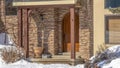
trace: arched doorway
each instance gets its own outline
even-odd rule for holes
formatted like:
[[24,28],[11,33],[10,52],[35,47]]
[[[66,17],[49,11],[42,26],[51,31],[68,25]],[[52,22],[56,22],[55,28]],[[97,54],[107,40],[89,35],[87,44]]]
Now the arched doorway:
[[[70,37],[71,37],[70,34],[71,36],[70,31],[70,27],[71,29],[70,24],[70,13],[69,13],[65,14],[65,15],[63,19],[63,26],[62,24],[63,30],[62,34],[63,36],[63,52],[70,52],[71,50]],[[76,12],[75,14],[75,51],[78,52],[79,52],[79,16]]]

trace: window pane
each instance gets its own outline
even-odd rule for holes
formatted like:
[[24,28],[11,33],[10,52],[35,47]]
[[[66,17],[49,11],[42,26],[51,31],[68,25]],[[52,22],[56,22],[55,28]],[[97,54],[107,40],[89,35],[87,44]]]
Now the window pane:
[[120,43],[120,16],[113,16],[111,17],[107,17],[106,20],[106,26],[105,35],[105,39],[106,43],[109,43],[116,44]]
[[120,0],[105,0],[105,8],[113,8],[120,7]]
[[12,6],[12,1],[14,0],[6,0],[5,4],[6,10],[6,15],[16,15],[17,13],[17,9],[13,7]]

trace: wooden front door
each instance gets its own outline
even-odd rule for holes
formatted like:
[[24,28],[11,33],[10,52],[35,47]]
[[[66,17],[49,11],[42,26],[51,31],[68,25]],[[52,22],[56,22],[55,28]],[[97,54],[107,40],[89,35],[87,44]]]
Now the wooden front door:
[[[66,52],[70,52],[71,50],[70,36],[71,35],[70,32],[70,27],[71,29],[70,24],[70,13],[66,13],[68,14],[65,14],[63,21],[63,51]],[[75,14],[75,46],[76,48],[75,49],[77,53],[79,50],[79,15],[77,14]]]

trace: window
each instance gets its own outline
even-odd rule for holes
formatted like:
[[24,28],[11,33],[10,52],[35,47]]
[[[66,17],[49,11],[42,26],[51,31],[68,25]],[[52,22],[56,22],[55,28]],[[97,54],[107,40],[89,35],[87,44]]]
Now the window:
[[6,15],[16,15],[17,13],[17,9],[12,6],[12,1],[14,0],[6,0],[5,5],[6,11]]
[[105,21],[106,19],[105,26],[105,40],[106,44],[120,44],[120,16],[106,16],[106,17]]
[[120,7],[120,0],[105,0],[105,8],[113,8]]

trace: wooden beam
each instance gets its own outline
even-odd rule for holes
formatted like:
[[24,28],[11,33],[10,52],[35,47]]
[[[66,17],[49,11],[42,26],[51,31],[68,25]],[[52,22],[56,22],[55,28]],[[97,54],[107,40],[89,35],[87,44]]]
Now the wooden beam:
[[29,56],[29,29],[28,16],[28,10],[29,9],[25,8],[23,10],[23,43],[25,51],[25,55],[27,59]]
[[74,4],[64,4],[60,5],[62,4],[59,4],[55,5],[35,5],[23,6],[14,6],[14,7],[27,8],[33,9],[34,8],[55,8],[68,7],[74,7],[76,5]]
[[19,7],[17,12],[18,22],[18,46],[21,47],[22,47],[22,9],[20,8]]
[[71,31],[70,29],[71,35],[71,59],[74,59],[72,60],[76,59],[75,48],[75,9],[74,8],[70,8],[70,23]]

